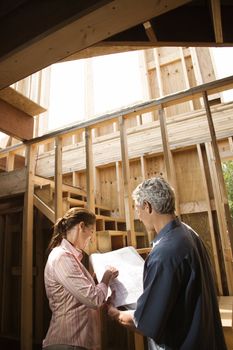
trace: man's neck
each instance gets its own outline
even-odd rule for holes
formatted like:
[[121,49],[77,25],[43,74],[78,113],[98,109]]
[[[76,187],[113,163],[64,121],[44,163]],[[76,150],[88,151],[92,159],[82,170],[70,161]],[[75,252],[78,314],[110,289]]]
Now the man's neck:
[[175,214],[156,214],[155,213],[156,217],[154,221],[154,227],[157,233],[158,234],[168,223],[172,221],[176,218]]

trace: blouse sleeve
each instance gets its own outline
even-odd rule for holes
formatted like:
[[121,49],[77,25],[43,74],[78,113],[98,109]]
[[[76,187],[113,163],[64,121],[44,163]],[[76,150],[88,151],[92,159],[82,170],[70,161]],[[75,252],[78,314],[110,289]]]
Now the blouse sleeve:
[[107,296],[108,287],[104,283],[100,283],[97,285],[95,285],[94,281],[88,278],[84,273],[85,267],[75,259],[73,255],[67,253],[61,255],[57,261],[55,265],[55,277],[60,284],[67,290],[78,300],[85,305],[92,308],[97,308],[103,304]]

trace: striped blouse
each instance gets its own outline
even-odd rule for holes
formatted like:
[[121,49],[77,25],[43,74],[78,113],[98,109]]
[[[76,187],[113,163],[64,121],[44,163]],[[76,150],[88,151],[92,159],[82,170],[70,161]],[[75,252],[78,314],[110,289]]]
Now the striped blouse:
[[54,248],[49,255],[44,274],[46,292],[49,302],[50,308],[52,312],[52,316],[47,334],[43,342],[43,347],[50,345],[59,344],[78,346],[88,349],[92,349],[100,345],[100,337],[98,313],[97,308],[103,304],[107,295],[107,287],[103,282],[96,285],[90,274],[81,262],[82,256],[81,252],[77,251],[66,239],[63,239],[60,246]]

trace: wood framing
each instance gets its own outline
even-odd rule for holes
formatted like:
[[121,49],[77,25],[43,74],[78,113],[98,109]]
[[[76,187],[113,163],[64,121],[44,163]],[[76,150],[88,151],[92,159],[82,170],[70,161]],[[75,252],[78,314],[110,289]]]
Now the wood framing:
[[24,112],[17,109],[8,103],[0,99],[0,130],[7,134],[11,135],[22,140],[27,140],[32,139],[33,135],[33,131],[34,121],[32,117]]
[[127,230],[129,233],[129,242],[128,244],[133,246],[136,247],[136,241],[134,225],[134,218],[132,210],[132,199],[130,190],[129,186],[130,172],[128,154],[128,148],[126,131],[124,123],[124,119],[121,115],[119,118],[120,140],[121,149],[122,163],[122,172],[124,184],[124,196],[125,210],[126,224]]
[[[11,52],[1,58],[0,72],[1,78],[0,89],[6,87],[23,78],[76,52],[86,48],[98,42],[136,25],[145,22],[154,16],[158,16],[184,4],[190,2],[190,0],[166,0],[166,7],[162,1],[156,3],[152,0],[139,1],[129,0],[115,0],[101,5],[99,8],[89,8],[80,15],[73,16],[68,22],[60,23],[58,29],[56,25],[47,33],[42,36],[38,36],[36,40],[28,41],[23,45],[16,48]],[[31,54],[33,51],[33,60]],[[73,40],[74,36],[77,40]]]
[[[119,248],[130,244],[136,247],[144,256],[148,253],[149,240],[154,238],[147,234],[135,214],[131,197],[132,191],[142,180],[155,176],[166,176],[175,188],[178,212],[182,220],[193,227],[199,233],[209,250],[215,273],[219,295],[233,294],[232,247],[229,239],[231,234],[230,219],[224,182],[221,173],[221,157],[233,157],[232,141],[233,109],[232,103],[213,106],[210,110],[207,92],[222,90],[233,86],[233,76],[222,80],[205,84],[188,90],[142,103],[90,120],[36,138],[25,143],[32,153],[26,158],[31,167],[27,169],[29,187],[25,194],[24,235],[29,242],[28,247],[32,247],[32,223],[29,215],[33,216],[33,204],[35,214],[40,221],[34,236],[37,240],[36,260],[42,265],[39,255],[43,247],[43,240],[47,236],[38,237],[39,233],[45,223],[52,225],[58,217],[63,215],[64,210],[75,206],[88,207],[96,214],[96,245],[93,250],[106,251]],[[31,282],[33,271],[32,258],[24,248],[23,254],[24,258],[22,282],[30,305],[29,310],[25,311],[22,327],[22,340],[28,350],[31,345],[31,327],[26,327],[31,321],[32,288],[25,282],[28,275]],[[7,171],[8,181],[2,190],[4,196],[16,194],[18,189],[9,190],[13,176],[23,170],[14,169],[13,158],[22,153],[24,146],[20,145],[0,151],[0,157],[3,161],[2,165]],[[198,96],[203,97],[206,109],[192,110],[188,113],[175,115],[163,109],[185,101],[190,101]],[[177,59],[172,50],[167,51],[175,62],[174,68],[190,64],[190,53],[184,49],[182,58],[180,53]],[[55,147],[46,153],[39,154],[35,152],[35,147],[45,144],[49,141],[55,140]],[[143,349],[143,337],[136,340],[135,349]],[[13,276],[20,275],[20,266],[12,266]],[[150,113],[157,110],[158,120],[152,120]],[[0,197],[0,210],[4,211],[9,208],[4,206]],[[39,272],[37,285],[42,282],[41,266]],[[43,330],[39,325],[37,335],[40,339]],[[36,300],[42,300],[42,295],[38,290]],[[38,317],[38,321],[42,322],[43,315],[42,310]],[[165,70],[162,75],[168,71],[164,60],[162,66]],[[94,128],[100,130],[99,134],[91,132]],[[161,69],[162,51],[160,56],[159,69]],[[25,260],[29,267],[24,272]],[[4,226],[3,221],[0,214],[0,225]],[[5,173],[1,173],[0,180],[4,179]],[[36,175],[33,165],[36,159]],[[73,142],[78,134],[78,143]],[[1,322],[7,325],[7,318]],[[26,183],[20,191],[25,191]],[[168,80],[163,88],[167,88]],[[84,130],[84,140],[81,134]],[[187,79],[194,78],[189,75]]]
[[216,43],[222,43],[223,41],[222,23],[221,16],[221,1],[219,0],[211,0],[212,18],[214,25],[215,39]]
[[55,172],[54,176],[55,180],[55,221],[56,221],[63,216],[62,192],[62,137],[57,136],[55,139]]
[[36,145],[28,145],[27,148],[27,162],[26,166],[27,170],[27,174],[26,178],[27,182],[27,186],[24,197],[23,231],[22,242],[22,273],[21,296],[21,348],[27,350],[32,350],[33,324],[33,216],[33,200],[34,186],[32,178],[35,170],[35,155]]

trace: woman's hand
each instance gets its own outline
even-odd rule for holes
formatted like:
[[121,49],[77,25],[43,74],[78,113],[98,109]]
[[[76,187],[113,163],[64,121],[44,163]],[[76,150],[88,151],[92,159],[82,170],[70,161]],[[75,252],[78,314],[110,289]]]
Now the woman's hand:
[[111,266],[109,266],[106,270],[102,278],[101,282],[106,284],[108,286],[112,281],[114,279],[119,275],[119,271],[115,268]]

